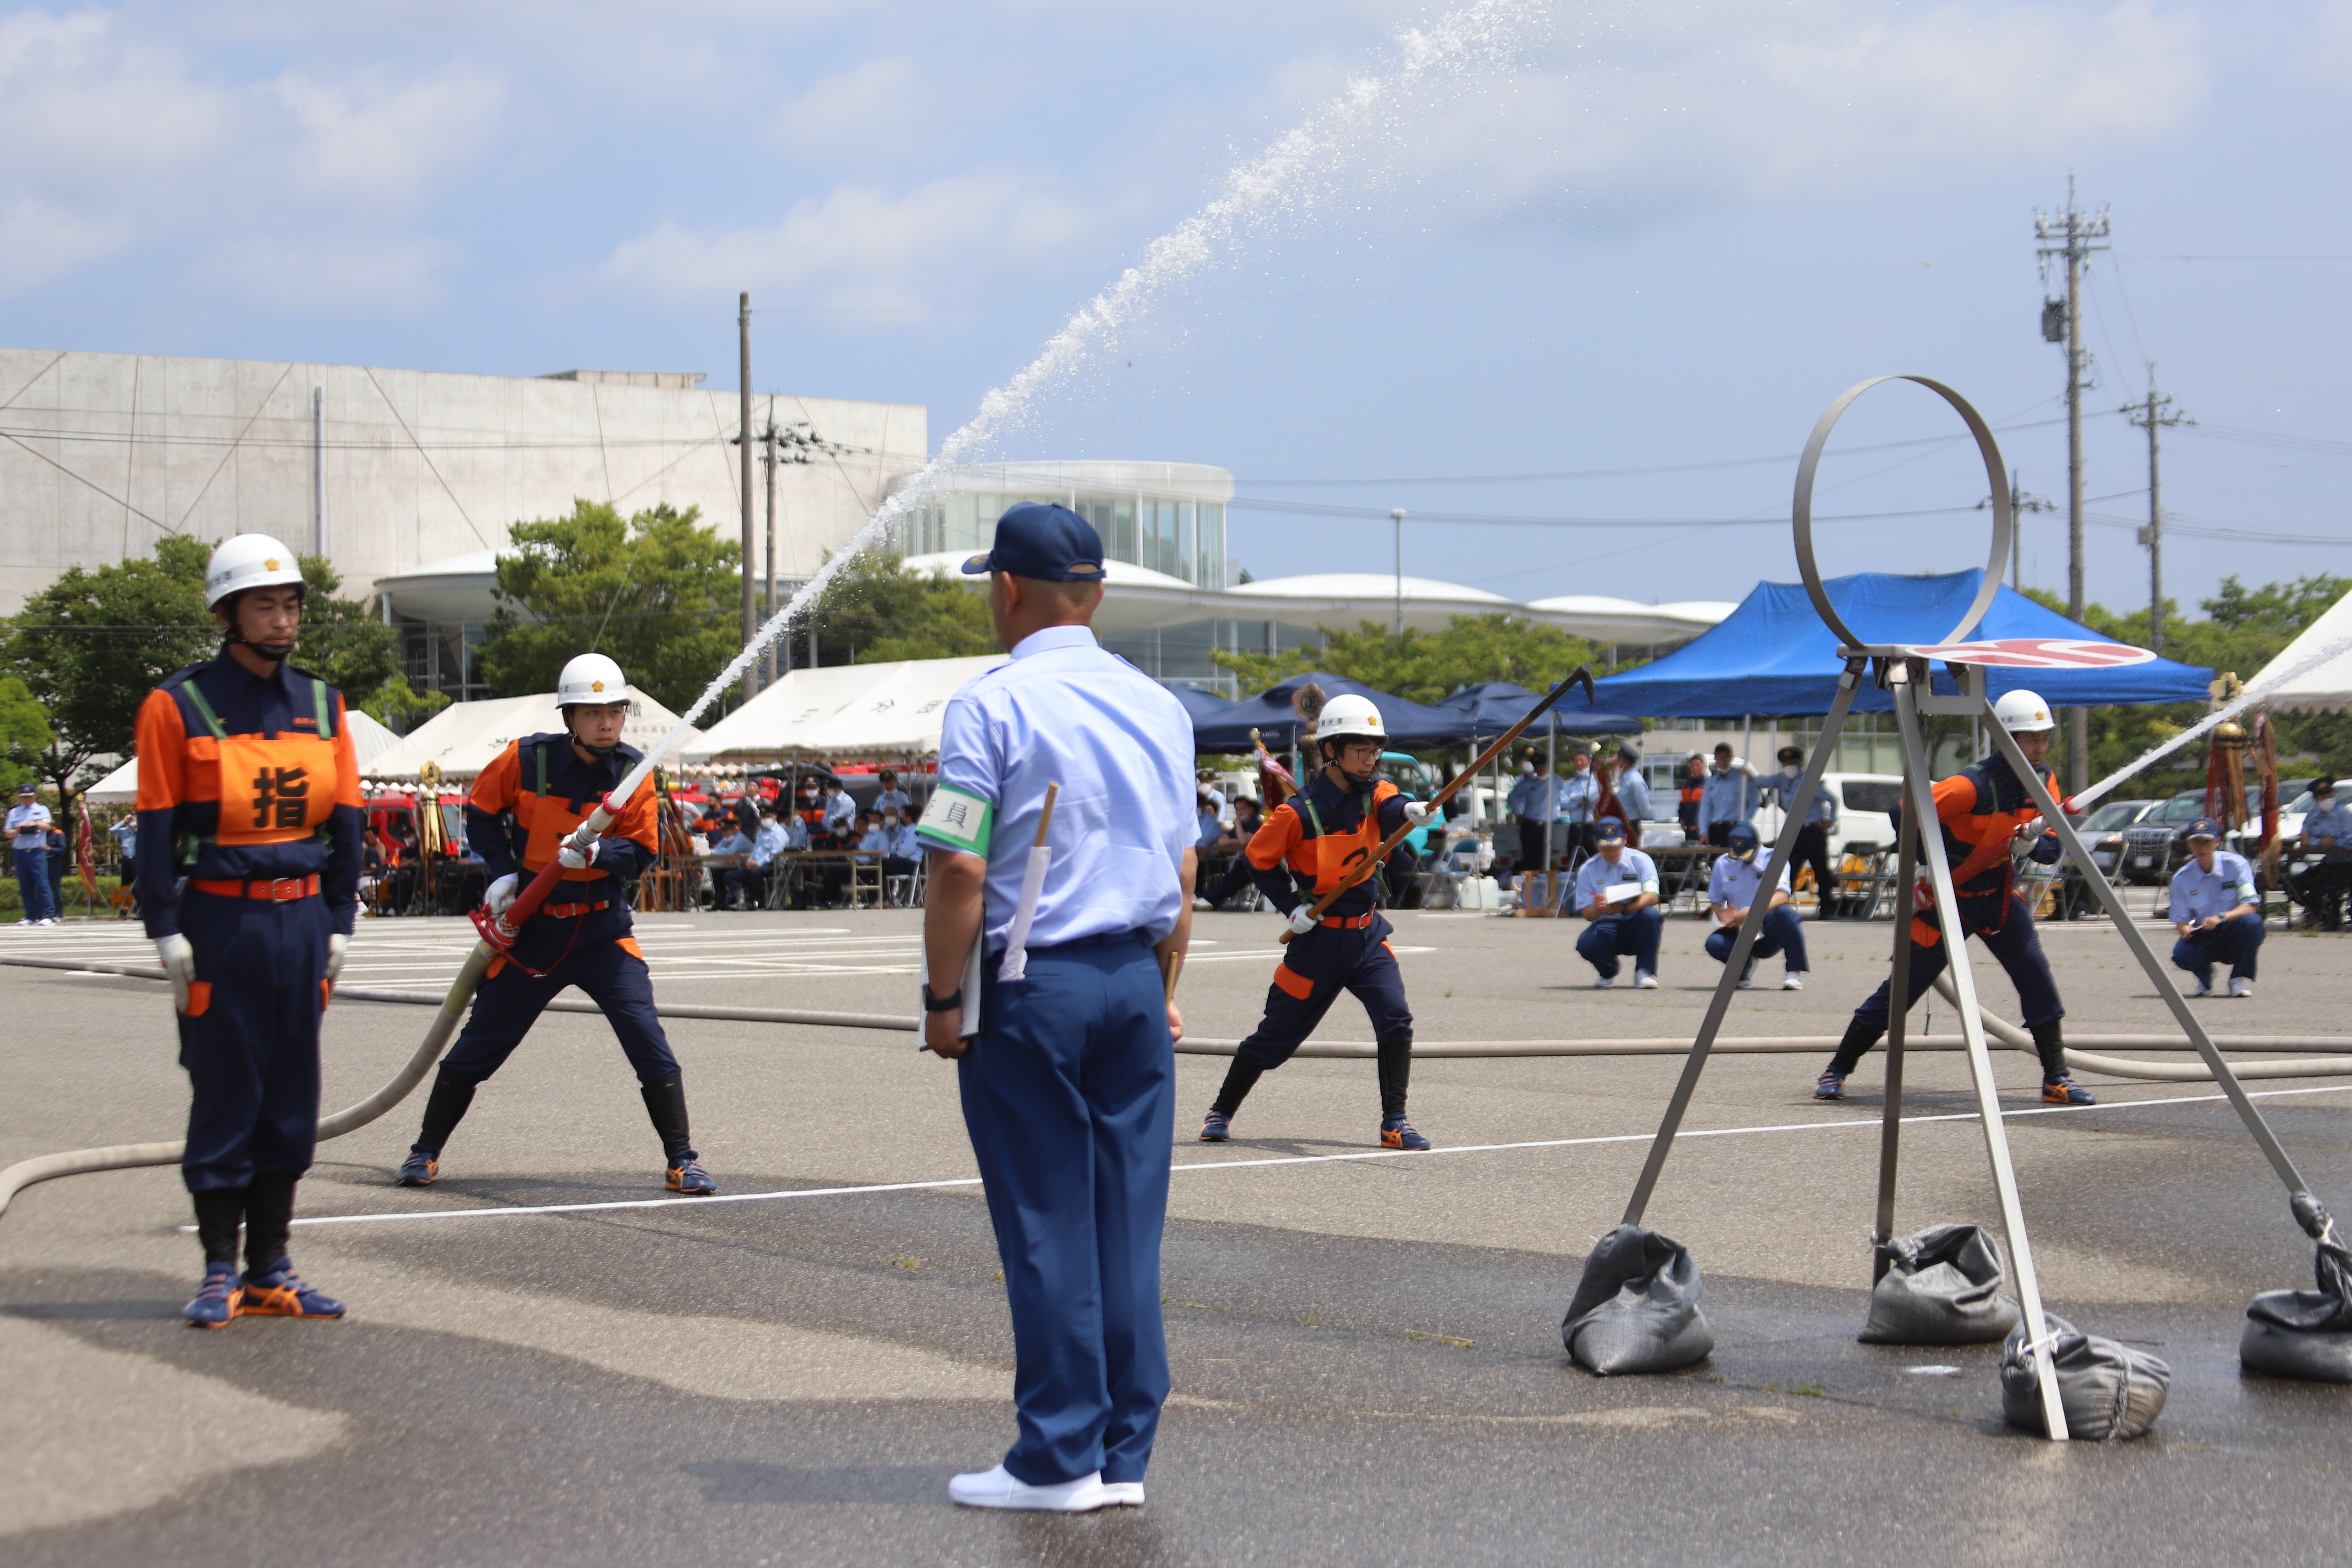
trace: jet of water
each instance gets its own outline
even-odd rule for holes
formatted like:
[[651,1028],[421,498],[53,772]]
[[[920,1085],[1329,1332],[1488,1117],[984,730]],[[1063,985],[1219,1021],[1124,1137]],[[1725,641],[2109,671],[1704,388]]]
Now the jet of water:
[[766,622],[614,793],[615,805],[625,804],[684,733],[824,589],[848,561],[883,540],[890,522],[1026,410],[1041,391],[1074,374],[1093,349],[1141,313],[1158,294],[1226,250],[1244,226],[1278,208],[1306,178],[1335,166],[1383,129],[1382,106],[1409,99],[1414,89],[1517,52],[1546,18],[1544,0],[1473,0],[1424,28],[1404,28],[1395,39],[1395,64],[1384,78],[1361,78],[1259,154],[1231,171],[1218,197],[1148,247],[1141,260],[1073,315],[1025,367],[984,395],[974,416],[943,441],[939,454],[876,510],[860,531]]
[[2284,686],[2352,648],[2352,637],[2329,644],[2274,677],[2248,688],[2237,700],[2212,713],[2194,726],[2145,752],[2132,762],[2071,799],[2074,810],[2087,813],[2098,801],[2123,783],[2166,756],[2184,747]]

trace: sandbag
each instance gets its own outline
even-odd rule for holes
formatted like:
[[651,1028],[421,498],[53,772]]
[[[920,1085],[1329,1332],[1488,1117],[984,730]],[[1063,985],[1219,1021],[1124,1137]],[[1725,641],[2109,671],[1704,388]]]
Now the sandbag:
[[1688,1247],[1642,1226],[1621,1225],[1601,1238],[1588,1259],[1562,1325],[1563,1343],[1576,1362],[1601,1376],[1674,1371],[1703,1359],[1714,1349],[1714,1338],[1698,1306],[1702,1285],[1700,1271]]
[[2018,1303],[1999,1292],[2006,1276],[1999,1251],[1979,1226],[1948,1223],[1886,1244],[1891,1266],[1874,1288],[1861,1342],[1905,1345],[1948,1345],[1996,1342],[2003,1339],[2020,1321]]
[[2259,1294],[2249,1307],[2241,1345],[2242,1363],[2250,1370],[2270,1375],[2315,1381],[2352,1384],[2352,1251],[2338,1237],[2333,1221],[2309,1194],[2294,1194],[2295,1215],[2317,1242],[2315,1268],[2315,1291],[2278,1290]]
[[[2151,1354],[2102,1337],[2084,1334],[2056,1315],[2046,1315],[2063,1411],[2073,1440],[2116,1442],[2140,1437],[2152,1427],[2166,1402],[2170,1380],[2169,1364]],[[2047,1434],[2034,1358],[2027,1350],[2027,1331],[2021,1322],[2006,1340],[1999,1369],[2004,1417],[2011,1425]]]

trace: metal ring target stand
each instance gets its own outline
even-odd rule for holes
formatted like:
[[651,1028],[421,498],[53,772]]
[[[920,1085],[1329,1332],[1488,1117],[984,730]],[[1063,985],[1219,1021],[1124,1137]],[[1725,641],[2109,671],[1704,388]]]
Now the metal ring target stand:
[[[1804,450],[1796,479],[1792,517],[1797,559],[1809,598],[1839,641],[1843,669],[1816,745],[1784,817],[1759,886],[1777,886],[1864,679],[1889,693],[1898,721],[1904,778],[1879,1174],[1874,1239],[1874,1281],[1887,1270],[1895,1215],[1914,887],[1924,857],[1958,1009],[2026,1331],[2042,1352],[2034,1356],[2048,1436],[2058,1442],[2068,1436],[2040,1289],[1951,876],[1934,805],[1921,720],[1923,714],[1960,715],[1980,720],[2072,860],[2293,1197],[2295,1213],[2323,1215],[2296,1168],[2184,998],[2013,737],[1993,718],[1983,673],[1987,665],[2014,662],[1996,648],[1956,647],[1973,631],[1997,594],[2014,528],[2005,468],[1992,433],[1977,411],[1955,390],[1921,375],[1874,377],[1847,390],[1822,414]],[[1943,642],[1921,647],[1865,642],[1847,626],[1826,593],[1813,553],[1811,509],[1816,468],[1830,434],[1846,409],[1870,388],[1895,379],[1916,383],[1943,397],[1968,425],[1985,463],[1995,523],[1987,566],[1975,599]],[[1759,933],[1768,900],[1759,897],[1747,912],[1625,1212],[1623,1224],[1640,1225]],[[1931,663],[1943,661],[1958,691],[1938,696],[1931,686]]]

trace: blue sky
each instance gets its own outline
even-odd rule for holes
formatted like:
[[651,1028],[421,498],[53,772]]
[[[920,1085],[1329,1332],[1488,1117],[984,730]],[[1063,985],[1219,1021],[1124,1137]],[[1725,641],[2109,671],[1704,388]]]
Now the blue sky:
[[[1446,10],[1394,4],[832,3],[181,4],[0,12],[0,341],[20,346],[320,360],[528,374],[575,365],[700,370],[733,385],[735,292],[755,298],[755,386],[928,404],[934,446],[1085,302],[1296,125],[1319,126],[1290,177],[986,447],[987,456],[1174,458],[1232,468],[1245,499],[1375,515],[1235,508],[1232,546],[1256,576],[1390,563],[1388,509],[1552,522],[1408,522],[1406,570],[1522,597],[1591,592],[1660,600],[1736,597],[1759,577],[1794,576],[1784,517],[1795,454],[1822,405],[1863,375],[1916,370],[1952,382],[1996,422],[2027,490],[2063,501],[2059,353],[2041,341],[2032,213],[2063,203],[2069,169],[2116,228],[2091,291],[2090,589],[2107,604],[2145,602],[2145,440],[2112,412],[2156,376],[2199,425],[2167,436],[2168,588],[2191,602],[2232,570],[2253,581],[2352,567],[2346,176],[2352,3],[1891,5],[1883,0],[1485,6],[1459,58],[1440,48]],[[1982,472],[1958,443],[1885,447],[1955,429],[1922,393],[1874,394],[1846,423],[1819,499],[1830,568],[1949,569],[1983,559]],[[2063,521],[2026,518],[2026,580],[2063,587]]]

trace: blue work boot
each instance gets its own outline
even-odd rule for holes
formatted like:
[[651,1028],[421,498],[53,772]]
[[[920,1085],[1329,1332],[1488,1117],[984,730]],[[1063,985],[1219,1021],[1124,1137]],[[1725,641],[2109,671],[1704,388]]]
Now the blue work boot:
[[1227,1142],[1230,1138],[1230,1119],[1226,1114],[1212,1110],[1205,1117],[1199,1137],[1200,1142],[1217,1143]]
[[241,1282],[241,1297],[236,1315],[263,1315],[299,1318],[338,1319],[345,1315],[344,1304],[308,1286],[293,1270],[289,1258],[281,1256],[258,1276],[247,1272]]
[[695,1152],[688,1150],[682,1152],[666,1170],[666,1185],[668,1190],[686,1195],[711,1195],[718,1192],[716,1181],[700,1163]]
[[2043,1102],[2059,1105],[2091,1105],[2098,1103],[2094,1096],[2075,1084],[2070,1075],[2061,1075],[2055,1078],[2045,1078],[2042,1091]]
[[423,1187],[435,1184],[438,1174],[437,1158],[432,1153],[422,1150],[413,1149],[395,1175],[395,1184],[406,1187]]
[[184,1308],[184,1317],[191,1328],[214,1329],[224,1327],[238,1313],[240,1290],[237,1270],[234,1261],[209,1263],[199,1293]]
[[1813,1098],[1822,1100],[1843,1100],[1845,1097],[1843,1087],[1846,1076],[1832,1070],[1825,1070],[1817,1080]]
[[1394,1150],[1426,1151],[1432,1148],[1430,1141],[1417,1131],[1402,1114],[1383,1117],[1381,1131],[1381,1142],[1383,1148]]

